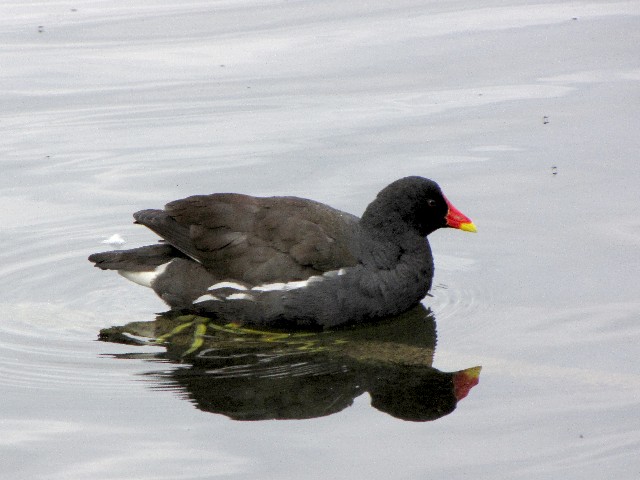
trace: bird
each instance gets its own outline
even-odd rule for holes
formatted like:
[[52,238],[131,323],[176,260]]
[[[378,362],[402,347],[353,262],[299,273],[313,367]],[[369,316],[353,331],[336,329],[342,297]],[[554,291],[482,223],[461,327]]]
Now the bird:
[[170,202],[162,209],[141,210],[134,214],[135,223],[145,226],[161,237],[160,243],[126,250],[118,250],[92,254],[88,259],[102,270],[114,270],[127,279],[152,289],[172,310],[239,324],[289,329],[324,329],[349,324],[362,324],[405,312],[419,303],[431,289],[434,270],[433,256],[427,236],[438,229],[448,227],[470,232],[477,232],[475,224],[449,201],[435,181],[419,176],[410,176],[396,180],[381,190],[359,218],[316,201],[292,196],[257,197],[236,193],[197,195]]

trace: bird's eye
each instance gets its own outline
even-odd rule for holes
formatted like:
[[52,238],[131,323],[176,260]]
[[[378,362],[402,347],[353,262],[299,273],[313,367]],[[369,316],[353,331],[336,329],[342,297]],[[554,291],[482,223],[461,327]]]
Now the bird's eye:
[[436,205],[436,201],[433,199],[428,199],[427,202],[426,202],[429,207],[435,207]]

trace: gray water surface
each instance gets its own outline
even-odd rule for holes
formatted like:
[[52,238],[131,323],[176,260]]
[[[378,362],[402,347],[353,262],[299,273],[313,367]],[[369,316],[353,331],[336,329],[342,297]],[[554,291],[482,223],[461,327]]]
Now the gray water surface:
[[[636,2],[485,2],[480,9],[475,2],[169,2],[157,0],[146,2],[17,3],[0,6],[0,222],[0,309],[0,465],[4,476],[17,479],[324,479],[328,478],[397,479],[636,479],[640,474],[639,355],[640,165],[640,56],[640,5]],[[452,413],[430,422],[403,421],[371,406],[370,393],[360,393],[350,406],[333,414],[306,420],[238,421],[204,410],[166,380],[183,366],[162,357],[165,348],[95,342],[101,328],[153,320],[164,305],[151,291],[91,267],[85,257],[108,247],[100,242],[118,232],[131,248],[156,241],[154,234],[131,224],[131,213],[192,194],[228,191],[259,195],[295,195],[312,198],[358,215],[382,187],[403,175],[422,175],[438,180],[449,199],[478,225],[478,235],[446,229],[430,236],[436,263],[435,287],[423,303],[431,310],[438,331],[432,368],[448,373],[481,364],[480,382]]]

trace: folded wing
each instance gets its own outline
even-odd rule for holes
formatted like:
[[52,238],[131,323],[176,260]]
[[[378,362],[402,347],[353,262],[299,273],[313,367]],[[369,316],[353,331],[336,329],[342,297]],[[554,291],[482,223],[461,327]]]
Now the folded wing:
[[357,264],[359,246],[351,240],[357,238],[358,218],[351,215],[313,201],[292,197],[279,197],[259,198],[238,194],[215,194],[194,196],[168,203],[164,210],[143,210],[133,215],[137,223],[147,226],[163,238],[166,242],[223,278],[231,278],[254,284],[276,281],[301,280],[317,274]]

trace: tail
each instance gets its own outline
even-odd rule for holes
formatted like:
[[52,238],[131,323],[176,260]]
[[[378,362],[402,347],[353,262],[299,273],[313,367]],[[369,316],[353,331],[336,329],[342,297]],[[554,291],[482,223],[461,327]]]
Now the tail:
[[147,209],[139,211],[134,214],[135,223],[145,226],[160,236],[165,241],[192,258],[200,261],[201,252],[195,246],[191,237],[190,228],[179,223],[164,210]]
[[188,258],[169,244],[157,244],[128,250],[117,250],[92,254],[87,259],[97,267],[103,270],[115,270],[139,272],[152,271],[157,267],[170,261],[175,258]]

